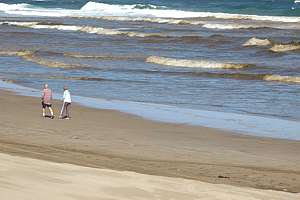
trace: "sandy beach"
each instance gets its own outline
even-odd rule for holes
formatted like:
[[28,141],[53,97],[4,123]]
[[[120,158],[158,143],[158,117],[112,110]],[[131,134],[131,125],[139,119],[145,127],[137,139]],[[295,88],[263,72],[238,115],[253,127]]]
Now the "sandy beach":
[[247,188],[241,188],[233,186],[211,184],[198,181],[149,175],[138,174],[133,172],[118,171],[105,169],[98,169],[66,164],[58,164],[45,161],[0,154],[0,175],[0,190],[1,198],[6,199],[18,199],[22,200],[43,199],[48,200],[58,199],[62,200],[103,199],[118,200],[116,199],[129,200],[153,199],[176,200],[196,200],[200,199],[213,200],[217,199],[228,200],[257,200],[262,199],[283,200],[298,199],[300,195],[296,194],[274,191],[263,190]]
[[[256,199],[266,199],[264,195],[273,195],[275,200],[278,194],[283,195],[281,199],[298,199],[296,193],[300,193],[300,158],[298,154],[300,150],[300,142],[296,141],[254,137],[227,132],[209,128],[155,122],[112,110],[99,110],[73,105],[72,120],[45,119],[40,116],[40,100],[37,98],[18,96],[10,92],[0,91],[0,102],[1,106],[0,119],[0,144],[1,158],[1,191],[9,197],[15,189],[5,187],[21,187],[19,180],[29,180],[31,176],[26,175],[26,168],[33,170],[28,174],[40,173],[39,168],[35,169],[31,166],[50,165],[47,177],[52,178],[51,169],[56,170],[64,175],[47,190],[51,191],[51,187],[55,188],[68,181],[73,182],[68,170],[79,170],[78,177],[74,177],[74,182],[81,180],[87,170],[91,176],[106,176],[106,180],[116,176],[126,182],[123,175],[129,176],[130,181],[136,176],[148,180],[159,180],[148,187],[159,187],[160,179],[164,184],[163,188],[173,187],[173,192],[180,182],[191,184],[195,187],[207,187],[206,192],[199,190],[192,192],[193,196],[180,199],[199,199],[203,193],[218,192],[210,199],[217,199],[223,195],[229,199],[235,199],[234,192],[249,198],[250,192],[256,192],[251,188],[285,191],[282,193],[270,192],[266,190],[259,190],[259,194]],[[32,158],[67,164],[58,164],[18,157],[12,157],[5,154]],[[22,172],[12,177],[10,186],[6,185],[7,177],[13,174],[14,170]],[[144,196],[140,198],[135,196],[129,199],[153,199],[153,196]],[[54,109],[58,114],[59,102],[55,102]],[[32,190],[35,183],[26,189],[26,193]],[[131,172],[106,171],[101,169],[106,169]],[[79,195],[75,197],[66,197],[65,199],[78,199]],[[116,184],[117,191],[125,191]],[[84,199],[98,199],[92,195]],[[149,188],[142,183],[141,190]],[[185,193],[190,190],[186,188],[179,192]],[[223,194],[230,189],[230,195]],[[102,180],[94,180],[101,185]],[[71,186],[66,186],[66,191],[70,190]],[[11,174],[4,172],[11,169]],[[141,174],[156,175],[156,176],[139,175]],[[220,185],[212,185],[207,183],[222,184]],[[109,177],[106,172],[113,173]],[[246,187],[249,189],[242,189],[237,187]],[[59,195],[62,190],[53,195]],[[167,195],[164,199],[171,199]],[[164,182],[170,182],[170,186]],[[107,198],[111,198],[107,192]],[[38,178],[31,181],[38,181]],[[233,186],[224,186],[224,184]]]

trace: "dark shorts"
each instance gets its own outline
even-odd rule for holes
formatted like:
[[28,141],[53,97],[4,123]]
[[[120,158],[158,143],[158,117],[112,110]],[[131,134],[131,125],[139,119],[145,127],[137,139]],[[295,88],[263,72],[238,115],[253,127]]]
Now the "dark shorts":
[[42,106],[45,110],[46,106],[47,108],[51,108],[52,106],[52,104],[49,104],[42,102]]

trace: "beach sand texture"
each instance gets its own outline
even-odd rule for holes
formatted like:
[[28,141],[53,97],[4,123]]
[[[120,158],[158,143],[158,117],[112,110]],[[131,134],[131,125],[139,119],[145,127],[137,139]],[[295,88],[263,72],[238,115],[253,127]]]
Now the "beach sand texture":
[[[106,168],[114,170],[129,171],[145,174],[198,180],[206,182],[246,187],[294,192],[300,192],[300,142],[267,138],[252,137],[208,128],[156,122],[111,110],[99,110],[73,105],[72,120],[45,119],[40,116],[40,100],[37,98],[18,96],[10,92],[0,91],[0,103],[1,107],[0,118],[0,152],[62,163],[67,163],[96,168]],[[59,195],[63,191],[75,191],[83,195],[92,195],[88,199],[93,199],[93,193],[86,194],[85,191],[94,190],[99,186],[104,188],[105,184],[101,181],[116,177],[116,186],[106,186],[115,189],[107,190],[107,195],[115,194],[116,196],[132,192],[145,195],[144,199],[153,199],[153,195],[167,195],[164,199],[168,199],[168,195],[173,195],[175,191],[179,192],[178,196],[186,194],[190,187],[201,188],[204,184],[206,189],[200,190],[192,189],[190,199],[198,197],[216,189],[217,193],[226,199],[228,194],[247,196],[246,194],[276,195],[271,199],[276,199],[278,193],[257,191],[250,189],[240,189],[235,187],[220,185],[216,186],[199,182],[168,178],[155,177],[139,175],[133,173],[109,171],[78,167],[64,164],[60,165],[34,160],[29,160],[1,155],[1,191],[5,191],[12,195],[24,194],[31,195],[34,184],[43,189],[35,191],[37,196],[46,191],[54,195]],[[57,114],[59,110],[59,102],[55,102],[54,109]],[[14,187],[22,187],[15,193],[11,193]],[[31,164],[31,162],[49,166],[44,169],[37,164]],[[132,188],[127,191],[124,183],[128,183]],[[94,188],[88,189],[88,185],[93,183],[96,181]],[[48,189],[43,181],[51,181]],[[136,176],[142,182],[133,183]],[[16,166],[6,167],[8,161]],[[96,180],[97,174],[104,179]],[[77,181],[83,181],[75,187]],[[213,193],[211,199],[217,199]],[[287,193],[286,198],[293,197]],[[25,184],[28,177],[28,182],[33,184]],[[154,190],[161,187],[162,191]],[[85,171],[89,172],[85,178]],[[41,175],[48,172],[50,175]],[[52,171],[59,173],[53,175]],[[133,195],[131,199],[138,198]],[[4,171],[9,169],[11,173]],[[78,186],[83,190],[77,190]],[[153,189],[154,193],[148,192]]]
[[125,172],[103,169],[97,169],[67,164],[61,164],[38,160],[7,155],[5,154],[0,154],[0,189],[1,199],[27,200],[38,199],[51,200],[55,199],[64,200],[93,200],[105,199],[114,200],[120,199],[125,200],[152,200],[156,199],[171,200],[196,200],[200,199],[213,200],[256,200],[260,199],[285,200],[299,199],[300,195],[289,193],[246,188],[224,185],[218,185],[177,178],[172,178],[139,174],[132,172]]

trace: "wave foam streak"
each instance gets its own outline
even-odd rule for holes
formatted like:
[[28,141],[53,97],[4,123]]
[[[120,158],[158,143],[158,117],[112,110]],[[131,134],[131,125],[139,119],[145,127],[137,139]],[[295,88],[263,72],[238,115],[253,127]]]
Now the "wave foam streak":
[[51,68],[57,68],[72,69],[77,68],[75,69],[82,68],[83,68],[83,66],[75,64],[70,64],[54,61],[53,61],[36,56],[34,51],[31,51],[25,50],[23,51],[2,51],[1,50],[0,55],[11,56],[18,56],[22,58],[27,61]]
[[243,44],[243,46],[267,46],[272,44],[272,42],[270,40],[266,39],[261,39],[254,37],[250,39]]
[[163,65],[169,66],[182,67],[204,68],[208,68],[225,69],[240,69],[251,66],[248,64],[226,63],[204,60],[196,60],[178,59],[170,58],[154,56],[153,56],[146,58],[146,62]]
[[269,81],[276,81],[290,83],[296,83],[300,84],[300,77],[293,76],[289,76],[273,75],[265,75],[264,78],[264,80]]
[[0,22],[0,25],[8,25],[17,26],[35,29],[52,29],[66,31],[76,31],[94,34],[105,35],[125,35],[129,37],[168,37],[167,35],[158,33],[147,33],[128,31],[123,31],[115,29],[110,29],[99,27],[85,26],[65,25],[47,25],[41,24],[38,22]]
[[0,3],[0,11],[1,11],[7,14],[19,15],[32,16],[39,16],[62,17],[68,16],[71,17],[102,17],[106,16],[133,17],[166,18],[176,19],[189,18],[206,18],[229,19],[240,19],[262,21],[285,22],[300,22],[300,17],[274,16],[246,15],[248,14],[235,14],[216,12],[202,12],[167,9],[166,7],[162,7],[153,5],[145,5],[137,4],[127,5],[109,4],[93,2],[89,1],[82,8],[77,10],[65,9],[61,9],[45,8],[35,7],[31,5],[27,4],[10,4]]
[[291,51],[300,50],[300,43],[292,42],[291,43],[285,44],[276,44],[270,48],[270,51],[275,52],[279,52],[277,53]]

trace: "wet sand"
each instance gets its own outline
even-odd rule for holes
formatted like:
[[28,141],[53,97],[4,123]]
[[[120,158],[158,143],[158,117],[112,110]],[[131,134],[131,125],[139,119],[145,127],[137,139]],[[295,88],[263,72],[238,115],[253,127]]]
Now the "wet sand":
[[[110,110],[100,110],[88,108],[73,104],[72,120],[45,119],[40,116],[40,100],[37,98],[18,96],[10,92],[0,91],[0,152],[10,154],[63,163],[69,163],[84,166],[124,171],[130,171],[144,174],[183,178],[215,183],[254,188],[278,190],[292,192],[300,192],[300,141],[294,141],[246,136],[209,128],[155,122],[138,117]],[[54,108],[55,112],[59,112],[59,102],[55,102]]]

